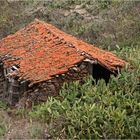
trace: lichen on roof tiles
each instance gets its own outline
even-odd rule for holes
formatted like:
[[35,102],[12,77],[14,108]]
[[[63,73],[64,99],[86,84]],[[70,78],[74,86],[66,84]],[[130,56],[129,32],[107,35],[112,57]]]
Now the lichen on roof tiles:
[[[39,82],[45,81],[51,79],[53,75],[60,74],[67,72],[71,67],[85,59],[87,54],[93,59],[98,61],[102,65],[111,71],[115,71],[118,67],[123,68],[126,62],[118,58],[113,54],[109,52],[100,49],[94,46],[84,42],[58,29],[52,25],[39,20],[35,20],[27,26],[14,34],[7,37],[1,40],[0,41],[0,56],[4,56],[9,55],[13,57],[6,58],[9,60],[2,61],[7,68],[13,64],[18,64],[20,67],[18,73],[20,79],[28,80],[34,83]],[[12,61],[13,58],[18,58],[18,60]],[[83,55],[83,51],[85,55]]]

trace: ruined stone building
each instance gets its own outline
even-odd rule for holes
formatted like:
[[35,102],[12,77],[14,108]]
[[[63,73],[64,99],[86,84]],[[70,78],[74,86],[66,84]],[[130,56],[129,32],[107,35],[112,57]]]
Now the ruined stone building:
[[102,50],[94,46],[84,42],[58,29],[50,24],[43,22],[45,21],[35,20],[28,25],[24,28],[18,31],[14,34],[12,34],[0,40],[0,95],[2,99],[8,100],[11,105],[15,100],[18,101],[25,92],[28,96],[36,98],[36,100],[41,101],[46,101],[49,94],[50,95],[58,95],[60,88],[64,82],[68,82],[76,80],[82,81],[83,78],[90,74],[97,80],[103,77],[107,81],[109,80],[110,74],[117,74],[119,70],[125,66],[126,62],[118,58],[113,54],[107,51]]

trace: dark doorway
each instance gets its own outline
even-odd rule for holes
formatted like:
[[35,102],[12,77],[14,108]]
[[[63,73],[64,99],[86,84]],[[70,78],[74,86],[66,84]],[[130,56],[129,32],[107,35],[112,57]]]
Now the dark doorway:
[[103,79],[104,79],[106,83],[108,83],[110,78],[110,77],[113,73],[99,64],[93,64],[92,67],[92,75],[93,77],[96,81],[97,84],[98,80]]

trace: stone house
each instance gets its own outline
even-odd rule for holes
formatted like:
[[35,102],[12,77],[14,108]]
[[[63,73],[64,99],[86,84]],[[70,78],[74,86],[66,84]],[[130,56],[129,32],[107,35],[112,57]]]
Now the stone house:
[[46,101],[49,95],[58,95],[60,88],[64,82],[68,82],[76,80],[82,81],[83,78],[90,74],[97,80],[103,78],[108,82],[110,75],[112,74],[116,75],[127,63],[108,51],[102,50],[96,47],[74,37],[60,30],[52,25],[36,19],[28,25],[14,34],[12,34],[0,40],[0,95],[2,99],[7,100],[11,104],[16,102],[24,95],[28,96],[32,100],[42,101]]

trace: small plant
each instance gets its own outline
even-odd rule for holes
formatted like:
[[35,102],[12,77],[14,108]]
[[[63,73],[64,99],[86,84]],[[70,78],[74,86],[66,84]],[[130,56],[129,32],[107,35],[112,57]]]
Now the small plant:
[[104,9],[109,7],[111,3],[111,1],[105,0],[101,0],[99,1],[98,1],[100,5],[100,7]]
[[4,123],[0,124],[0,137],[4,136],[5,132],[6,132],[6,128],[4,124],[2,124]]
[[[1,114],[0,119],[0,137],[3,137],[6,132],[7,128],[7,126],[5,120]],[[0,111],[0,113],[1,113],[1,112]]]
[[15,113],[17,115],[21,117],[21,118],[25,118],[28,114],[28,110],[25,108],[21,108],[23,109],[17,109]]
[[7,109],[7,104],[2,101],[0,101],[0,111],[2,109],[3,110]]
[[43,128],[35,126],[31,126],[29,132],[29,133],[31,137],[31,138],[36,139],[38,139],[43,138],[44,132]]

